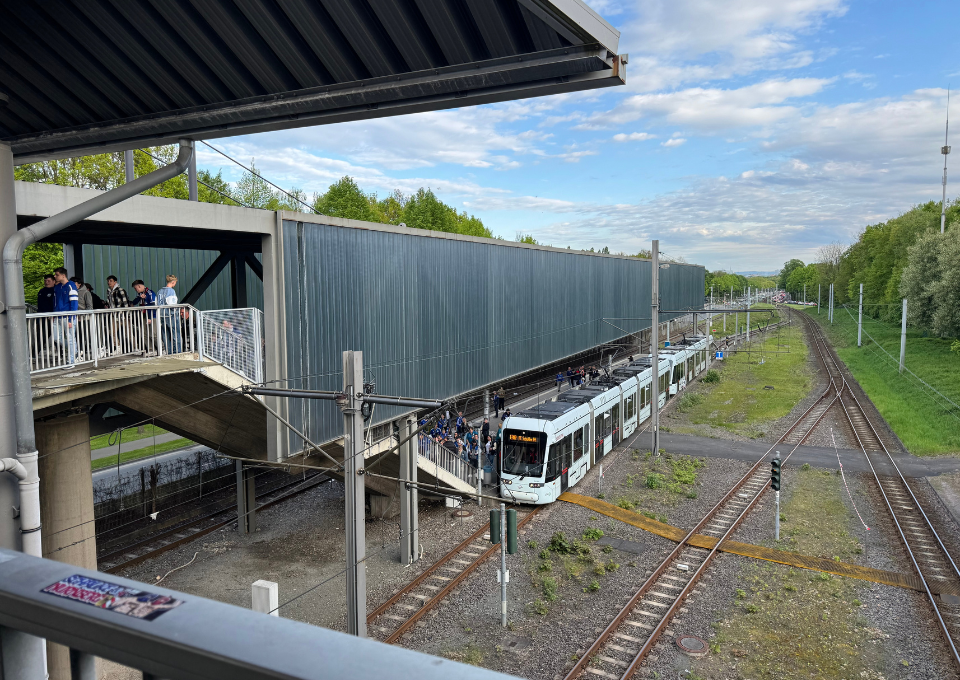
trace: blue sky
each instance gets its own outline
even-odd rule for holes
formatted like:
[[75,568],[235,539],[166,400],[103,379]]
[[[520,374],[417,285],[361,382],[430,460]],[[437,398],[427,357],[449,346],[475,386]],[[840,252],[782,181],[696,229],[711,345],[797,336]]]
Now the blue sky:
[[[252,157],[265,176],[283,186],[319,192],[347,173],[366,190],[382,195],[429,186],[446,202],[479,216],[493,233],[512,239],[521,231],[554,246],[583,248],[609,246],[613,251],[637,252],[659,237],[662,251],[714,269],[776,270],[790,257],[813,261],[818,246],[835,241],[850,243],[864,226],[892,217],[919,202],[939,200],[947,85],[960,89],[960,52],[955,45],[960,3],[817,0],[591,0],[587,3],[621,32],[620,52],[630,54],[625,87],[448,111],[218,140],[218,146],[248,161]],[[240,174],[207,149],[199,156],[200,164],[234,181]],[[960,196],[960,156],[953,154],[955,180],[948,195]],[[954,106],[955,129],[960,130],[960,106]]]

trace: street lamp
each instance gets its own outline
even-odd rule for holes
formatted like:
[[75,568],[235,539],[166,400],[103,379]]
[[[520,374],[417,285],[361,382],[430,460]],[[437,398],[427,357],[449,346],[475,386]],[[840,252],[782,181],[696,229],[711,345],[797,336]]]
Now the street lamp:
[[654,456],[659,456],[659,355],[658,350],[659,276],[659,270],[669,268],[669,263],[659,264],[659,240],[652,240],[652,282],[651,305],[651,319],[652,323],[651,334],[652,384],[654,391],[652,402],[652,452]]

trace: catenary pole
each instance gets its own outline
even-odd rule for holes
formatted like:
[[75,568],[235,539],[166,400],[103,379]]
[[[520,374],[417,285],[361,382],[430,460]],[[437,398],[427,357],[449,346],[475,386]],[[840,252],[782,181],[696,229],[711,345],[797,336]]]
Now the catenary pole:
[[950,94],[948,88],[947,105],[947,115],[945,133],[945,141],[940,153],[944,156],[944,165],[942,183],[941,223],[941,235],[945,232],[946,189],[947,185],[947,157],[952,149],[948,144],[949,118],[949,102]]
[[857,346],[860,347],[862,346],[862,335],[863,313],[863,285],[862,282],[859,286],[859,305],[858,328],[858,336]]
[[655,456],[659,455],[659,357],[658,347],[659,341],[658,337],[659,287],[659,240],[653,240],[651,249],[652,267],[651,310],[651,337],[652,381],[654,394],[652,398],[652,454]]
[[750,316],[751,294],[751,288],[749,285],[747,288],[747,296],[746,319],[746,342],[750,342]]
[[903,298],[902,301],[901,337],[900,349],[899,370],[900,374],[904,371],[905,364],[906,328],[907,328],[907,311],[908,305],[907,298]]
[[346,399],[342,409],[344,421],[344,472],[345,498],[346,574],[346,598],[347,610],[346,633],[366,638],[366,575],[365,552],[365,481],[361,471],[364,466],[364,460],[361,452],[364,448],[362,406],[363,398],[363,370],[362,351],[343,351],[343,389]]
[[817,310],[817,314],[820,315],[821,297],[821,284],[818,284],[818,299]]

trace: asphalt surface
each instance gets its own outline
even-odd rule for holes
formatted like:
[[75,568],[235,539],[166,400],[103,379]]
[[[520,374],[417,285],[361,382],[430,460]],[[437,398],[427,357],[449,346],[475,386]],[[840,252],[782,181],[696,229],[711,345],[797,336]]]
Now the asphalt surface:
[[149,468],[156,463],[170,463],[181,458],[191,459],[195,461],[197,452],[209,448],[200,444],[195,444],[185,448],[123,463],[118,467],[112,466],[93,471],[93,481],[96,485],[97,481],[113,479],[126,478],[139,481],[140,468]]
[[[148,447],[154,444],[161,444],[180,439],[180,435],[172,433],[167,433],[154,437],[148,437],[124,443],[119,446],[120,453],[125,453]],[[91,459],[95,460],[115,455],[117,455],[118,449],[117,445],[91,450]]]

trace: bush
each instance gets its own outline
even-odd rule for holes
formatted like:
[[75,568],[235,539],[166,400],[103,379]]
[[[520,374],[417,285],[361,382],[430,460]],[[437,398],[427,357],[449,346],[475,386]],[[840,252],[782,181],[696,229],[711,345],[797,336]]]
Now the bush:
[[595,592],[599,591],[600,587],[598,580],[594,579],[590,584],[584,591]]
[[557,590],[558,588],[556,578],[548,577],[543,579],[543,588],[544,598],[549,602],[555,601],[557,598]]
[[556,532],[551,538],[549,546],[550,550],[558,554],[572,554],[576,551],[574,547],[562,532]]
[[801,470],[803,471],[807,471],[810,470],[810,466],[809,463],[805,463],[801,466]]
[[709,369],[704,375],[701,380],[705,383],[716,383],[720,381],[721,377],[719,371],[713,369]]
[[619,507],[623,509],[632,510],[635,508],[634,504],[625,497],[620,497],[616,503],[617,507]]
[[656,473],[652,473],[647,475],[645,483],[646,487],[652,489],[658,489],[663,487],[665,478],[663,474]]
[[583,538],[587,540],[598,540],[603,537],[604,533],[601,529],[597,528],[589,528],[583,532]]
[[702,403],[703,403],[704,399],[703,395],[694,393],[687,393],[678,401],[677,410],[681,412],[685,412],[693,408]]

